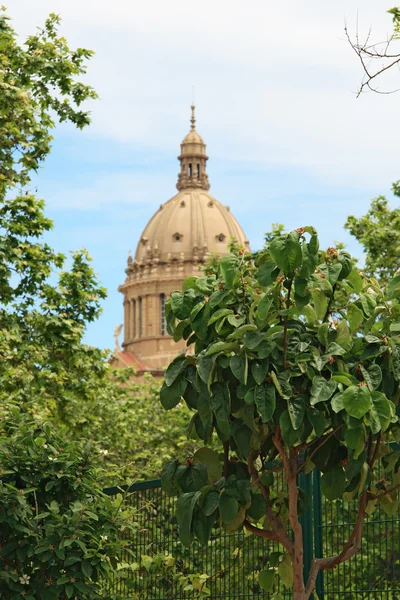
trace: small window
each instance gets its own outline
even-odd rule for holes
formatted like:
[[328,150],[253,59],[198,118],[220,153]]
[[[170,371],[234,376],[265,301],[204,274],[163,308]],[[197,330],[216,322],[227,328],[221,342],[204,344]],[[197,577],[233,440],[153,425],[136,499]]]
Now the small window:
[[166,326],[165,311],[165,307],[166,299],[165,294],[160,294],[160,333],[162,337],[166,334]]
[[173,236],[173,240],[179,242],[182,240],[183,236],[182,234],[177,232]]
[[188,175],[191,179],[192,175],[192,166],[191,162],[188,166]]
[[224,242],[224,241],[226,237],[223,233],[221,233],[216,236],[216,240],[220,242]]
[[200,179],[200,164],[197,164],[197,178]]
[[142,303],[142,299],[140,296],[138,300],[139,304],[139,337],[142,337],[143,333],[143,316]]

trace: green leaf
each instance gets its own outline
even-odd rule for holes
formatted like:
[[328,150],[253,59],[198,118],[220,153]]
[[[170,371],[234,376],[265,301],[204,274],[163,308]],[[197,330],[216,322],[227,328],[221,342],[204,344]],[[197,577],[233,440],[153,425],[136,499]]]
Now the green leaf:
[[218,419],[224,421],[228,421],[230,413],[231,405],[231,401],[229,387],[228,383],[215,382],[211,386],[211,390],[210,405],[215,414]]
[[270,296],[266,294],[264,294],[261,299],[260,303],[258,304],[257,313],[260,320],[263,321],[268,317],[268,314],[273,303],[273,297]]
[[93,568],[91,563],[90,560],[86,559],[81,564],[82,571],[85,576],[90,579],[92,575],[93,571]]
[[338,413],[342,410],[344,410],[343,399],[343,392],[337,394],[332,398],[331,403],[332,410],[336,413]]
[[281,415],[279,422],[282,434],[283,441],[289,446],[294,446],[300,439],[304,429],[304,425],[302,423],[297,430],[294,429],[290,418],[288,410],[284,410]]
[[258,582],[261,589],[267,592],[269,592],[273,589],[275,577],[275,570],[273,569],[265,569],[261,571],[260,571],[258,575]]
[[266,262],[259,267],[257,275],[258,280],[259,284],[263,287],[268,287],[274,283],[279,273],[279,270],[274,262]]
[[257,385],[255,389],[254,396],[257,409],[260,415],[263,422],[265,423],[271,420],[275,411],[276,405],[276,398],[275,387],[269,383],[267,386],[261,385]]
[[253,350],[259,346],[264,339],[265,335],[263,332],[254,331],[250,331],[245,334],[244,338],[244,342],[247,348],[251,350]]
[[211,344],[207,349],[204,356],[208,356],[222,352],[227,353],[234,351],[239,349],[239,344],[236,342],[226,342],[218,341],[218,342]]
[[235,419],[231,424],[232,432],[232,436],[238,448],[239,453],[242,458],[246,459],[249,455],[251,446],[251,442],[252,432],[240,419]]
[[264,382],[268,372],[269,364],[269,360],[258,361],[260,360],[254,360],[251,364],[251,372],[254,379],[256,383],[260,385]]
[[176,514],[179,530],[179,536],[181,541],[184,546],[189,547],[193,539],[192,530],[192,521],[194,508],[202,492],[192,492],[188,493],[185,493],[177,499]]
[[257,521],[266,515],[266,502],[261,494],[251,494],[251,505],[247,509],[247,515],[256,521]]
[[256,325],[250,324],[246,324],[239,327],[232,333],[226,338],[229,340],[233,340],[242,338],[247,332],[252,331],[256,331],[257,329]]
[[347,311],[347,318],[349,322],[350,328],[352,331],[356,331],[361,325],[364,319],[364,317],[363,313],[356,305],[352,304],[353,305],[350,305]]
[[297,232],[291,232],[290,234],[283,236],[275,237],[270,244],[269,249],[271,255],[280,269],[286,274],[292,273],[295,269],[301,265],[302,259],[302,255],[301,246],[298,240],[298,236]]
[[180,401],[186,389],[188,383],[183,375],[179,375],[170,386],[167,386],[165,382],[162,387],[160,393],[160,400],[162,405],[164,409],[169,410],[175,407]]
[[382,372],[378,364],[372,364],[366,370],[361,364],[360,367],[361,371],[369,389],[372,392],[379,387],[382,380]]
[[223,280],[224,280],[228,288],[232,289],[234,286],[235,280],[238,279],[239,260],[234,254],[229,254],[222,257],[220,261],[220,268]]
[[213,514],[219,505],[219,500],[220,496],[219,492],[211,490],[207,493],[204,498],[202,505],[202,510],[207,517]]
[[203,351],[198,354],[196,362],[197,371],[202,381],[207,384],[209,383],[214,366],[216,357],[215,355],[207,356],[205,352]]
[[171,294],[170,300],[170,304],[173,312],[176,317],[181,320],[187,319],[190,315],[193,308],[194,303],[195,299],[195,294],[194,290],[190,290],[182,294],[176,291]]
[[311,396],[310,403],[312,406],[320,402],[329,400],[335,391],[337,387],[337,383],[333,379],[327,380],[321,376],[315,376],[313,379],[313,383],[311,389]]
[[298,430],[302,424],[304,419],[306,405],[305,400],[301,395],[297,395],[287,400],[288,409],[290,418],[294,430]]
[[357,419],[361,419],[370,409],[372,406],[371,394],[367,386],[349,386],[343,393],[343,406],[347,414]]
[[164,465],[161,475],[161,484],[162,488],[167,494],[172,496],[177,494],[178,487],[175,482],[175,475],[179,464],[178,460],[174,459],[176,460],[171,461]]
[[228,315],[233,314],[233,310],[226,308],[222,308],[218,310],[211,316],[211,317],[208,322],[208,326]]
[[353,385],[357,385],[358,381],[355,377],[350,374],[346,372],[340,372],[338,371],[332,375],[332,379],[337,382],[341,383],[347,387]]
[[213,483],[217,481],[221,478],[222,473],[222,469],[218,454],[206,446],[197,450],[193,456],[193,463],[200,463],[206,466],[207,470],[208,478],[208,483]]
[[235,355],[231,357],[230,362],[230,367],[233,374],[240,382],[246,385],[247,381],[248,371],[248,361],[247,356],[245,352],[240,355]]
[[221,517],[223,523],[228,523],[234,520],[237,514],[239,509],[239,505],[237,500],[224,492],[220,495],[219,502],[219,509]]
[[389,283],[387,287],[387,292],[388,298],[396,298],[400,296],[400,275],[396,275]]
[[312,292],[313,302],[317,317],[319,320],[323,319],[326,313],[327,308],[328,304],[328,299],[323,291],[319,289],[314,289]]
[[387,430],[391,422],[392,415],[391,410],[390,404],[388,400],[384,395],[379,392],[374,391],[371,396],[372,397],[372,401],[370,425],[373,435],[381,431],[384,432]]
[[321,480],[321,490],[323,494],[328,500],[332,501],[342,497],[344,493],[347,486],[347,482],[345,473],[341,465],[336,465],[333,469],[323,474]]
[[288,554],[285,554],[282,559],[278,567],[278,573],[280,577],[282,584],[287,588],[292,588],[294,579],[292,560]]
[[165,373],[165,382],[167,386],[171,386],[177,378],[182,372],[184,370],[186,361],[186,356],[180,355],[175,358],[169,365]]
[[182,285],[182,291],[183,293],[189,290],[194,288],[197,278],[198,277],[192,276],[185,279]]
[[307,415],[308,419],[314,430],[317,436],[321,436],[328,424],[325,418],[324,414],[320,411],[313,407],[309,408],[307,406]]
[[208,480],[208,477],[206,465],[197,463],[188,466],[184,465],[179,466],[176,471],[175,478],[176,482],[182,490],[184,492],[196,492],[206,485]]

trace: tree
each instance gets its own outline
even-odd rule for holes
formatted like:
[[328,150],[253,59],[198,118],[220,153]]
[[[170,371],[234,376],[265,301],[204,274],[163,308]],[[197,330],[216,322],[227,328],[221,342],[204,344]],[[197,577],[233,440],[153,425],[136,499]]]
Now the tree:
[[384,74],[389,71],[393,71],[396,66],[398,67],[400,63],[400,52],[392,49],[393,45],[400,40],[400,8],[394,7],[386,12],[392,15],[393,25],[393,33],[388,39],[382,42],[374,43],[370,43],[371,29],[365,40],[361,43],[359,33],[357,30],[355,40],[352,40],[346,24],[345,29],[346,36],[350,45],[358,57],[361,63],[363,71],[363,77],[357,93],[357,98],[364,91],[369,90],[381,94],[389,94],[399,90],[382,90],[377,87],[378,81],[383,79]]
[[[372,200],[371,207],[367,214],[359,218],[349,216],[344,227],[362,244],[366,255],[366,263],[365,270],[368,275],[375,277],[383,283],[387,283],[394,275],[400,265],[400,208],[391,210],[387,200],[383,195]],[[392,187],[395,197],[400,198],[400,182],[395,182]]]
[[[364,516],[379,503],[385,511],[398,507],[398,489],[400,482],[400,455],[388,444],[399,438],[400,354],[400,271],[383,290],[375,279],[359,274],[348,252],[331,248],[320,252],[316,231],[311,226],[278,236],[254,259],[242,250],[223,257],[216,274],[185,280],[182,293],[174,292],[167,304],[166,315],[169,332],[193,345],[195,354],[177,357],[168,367],[160,398],[165,409],[172,409],[183,399],[194,412],[190,426],[206,444],[182,465],[175,460],[164,467],[162,485],[169,494],[178,494],[177,513],[181,541],[188,546],[195,537],[205,544],[214,525],[220,524],[230,532],[243,527],[255,535],[279,543],[282,549],[269,555],[269,567],[258,574],[261,587],[272,592],[278,573],[284,586],[292,588],[294,600],[308,600],[313,592],[318,572],[334,568],[358,552],[362,540]],[[320,470],[322,491],[329,502],[345,495],[358,505],[354,527],[346,543],[332,557],[315,558],[305,582],[303,578],[303,534],[299,519],[308,501],[307,494],[298,488],[298,474]],[[222,444],[223,452],[219,454],[208,447],[215,433]],[[272,483],[283,474],[284,487],[277,493]],[[377,480],[376,466],[380,465],[382,476]]]

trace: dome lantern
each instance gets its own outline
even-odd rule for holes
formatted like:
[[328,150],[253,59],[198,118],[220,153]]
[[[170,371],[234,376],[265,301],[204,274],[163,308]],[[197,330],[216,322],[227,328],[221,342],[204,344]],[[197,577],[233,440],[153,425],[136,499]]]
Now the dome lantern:
[[181,164],[181,170],[178,176],[177,189],[180,191],[189,188],[199,188],[208,191],[210,188],[206,171],[206,162],[209,158],[206,154],[206,144],[195,128],[196,121],[195,116],[195,104],[190,107],[192,112],[191,119],[191,129],[184,139],[181,144],[181,153],[178,158]]

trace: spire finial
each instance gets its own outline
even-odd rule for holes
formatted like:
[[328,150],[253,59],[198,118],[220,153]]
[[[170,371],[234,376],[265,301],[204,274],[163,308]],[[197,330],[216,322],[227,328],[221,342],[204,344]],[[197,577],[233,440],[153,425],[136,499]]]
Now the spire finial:
[[194,130],[195,128],[196,119],[195,118],[195,106],[193,103],[191,106],[192,115],[190,121],[191,119],[191,129]]

